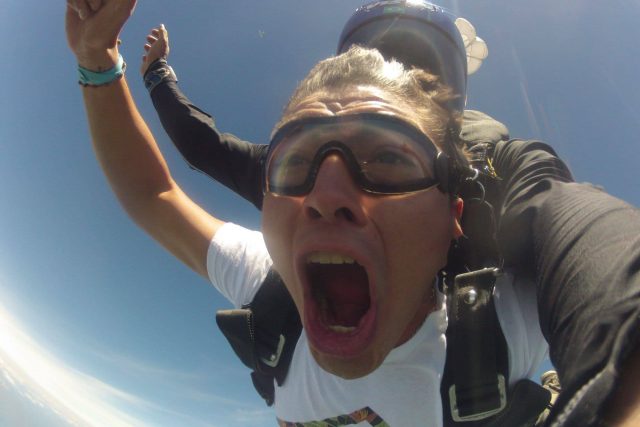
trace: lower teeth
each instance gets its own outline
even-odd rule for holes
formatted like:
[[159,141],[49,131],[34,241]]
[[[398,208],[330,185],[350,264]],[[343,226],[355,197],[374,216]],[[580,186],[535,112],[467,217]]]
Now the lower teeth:
[[352,332],[356,330],[356,326],[351,326],[335,325],[327,324],[331,321],[328,314],[330,309],[329,304],[326,298],[322,293],[318,292],[315,296],[319,304],[320,311],[322,318],[323,323],[331,330],[338,333],[347,333]]
[[356,327],[352,327],[337,325],[328,325],[328,328],[333,331],[341,333],[345,333],[353,331],[357,328]]

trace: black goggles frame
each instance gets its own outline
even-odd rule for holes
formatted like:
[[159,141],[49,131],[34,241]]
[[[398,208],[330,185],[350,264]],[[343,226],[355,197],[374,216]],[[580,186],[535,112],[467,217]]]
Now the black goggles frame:
[[[424,190],[437,185],[440,191],[444,193],[450,192],[452,179],[451,174],[452,169],[450,158],[443,152],[438,152],[436,147],[428,136],[404,120],[392,116],[373,113],[364,113],[344,116],[316,116],[293,121],[285,125],[276,132],[271,141],[264,164],[263,191],[283,196],[302,196],[308,194],[313,188],[321,164],[330,153],[339,153],[346,163],[352,177],[357,185],[364,191],[368,193],[382,195],[393,195],[409,193]],[[345,143],[335,140],[330,140],[322,145],[315,155],[307,176],[303,183],[293,186],[278,186],[271,183],[269,177],[269,172],[272,153],[276,146],[295,129],[303,126],[316,125],[332,125],[352,122],[355,121],[366,121],[381,122],[385,125],[408,135],[416,140],[428,150],[433,152],[434,162],[434,177],[422,179],[400,184],[389,184],[372,182],[366,176],[351,150]]]

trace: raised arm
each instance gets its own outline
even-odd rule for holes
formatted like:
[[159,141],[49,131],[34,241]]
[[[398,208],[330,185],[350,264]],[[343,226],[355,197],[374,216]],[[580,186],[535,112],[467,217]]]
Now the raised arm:
[[[123,77],[103,85],[82,87],[83,96],[93,144],[99,162],[113,190],[123,207],[134,220],[154,238],[181,260],[197,272],[206,277],[206,253],[210,240],[216,231],[223,223],[208,214],[187,197],[173,180],[153,137],[137,109]],[[66,29],[69,46],[76,56],[80,66],[91,71],[103,72],[113,69],[119,58],[117,43],[119,32],[135,7],[136,0],[67,0]]]
[[207,113],[196,106],[185,96],[178,86],[176,77],[166,61],[169,53],[169,43],[167,30],[163,25],[152,30],[147,38],[141,69],[154,106],[165,130],[190,167],[203,173],[222,184],[261,209],[262,204],[261,161],[267,150],[267,144],[252,144],[228,133],[219,132],[212,117]]

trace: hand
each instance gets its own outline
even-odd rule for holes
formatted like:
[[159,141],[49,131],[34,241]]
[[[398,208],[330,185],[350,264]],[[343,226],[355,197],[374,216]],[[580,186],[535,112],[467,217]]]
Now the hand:
[[167,59],[170,51],[168,36],[168,32],[162,23],[158,28],[152,29],[146,40],[148,43],[144,45],[145,55],[143,55],[140,71],[143,77],[149,66],[155,61],[160,58]]
[[638,347],[627,359],[620,368],[618,383],[617,387],[605,410],[603,425],[607,427],[637,427],[640,423],[640,347]]
[[118,56],[117,45],[118,36],[124,24],[132,13],[136,4],[136,0],[67,0],[66,27],[67,40],[70,48],[76,56],[80,65],[94,71],[101,71],[111,68],[117,61]]

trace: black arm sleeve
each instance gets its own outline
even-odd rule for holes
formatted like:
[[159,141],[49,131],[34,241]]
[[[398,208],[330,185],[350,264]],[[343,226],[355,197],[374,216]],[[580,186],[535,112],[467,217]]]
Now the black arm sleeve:
[[574,426],[596,426],[621,373],[618,369],[625,358],[638,344],[640,315],[640,210],[590,185],[574,183],[569,172],[550,147],[538,142],[512,141],[498,144],[494,161],[495,168],[504,179],[504,196],[499,223],[498,237],[506,262],[536,277],[541,328],[550,345],[550,357],[560,376],[563,391],[553,411],[551,425]]
[[190,101],[179,89],[176,82],[165,81],[155,87],[151,92],[151,99],[165,130],[188,164],[194,169],[202,172],[224,185],[261,209],[262,203],[262,160],[266,153],[268,146],[249,143],[231,134],[218,132],[212,117],[194,105]]

